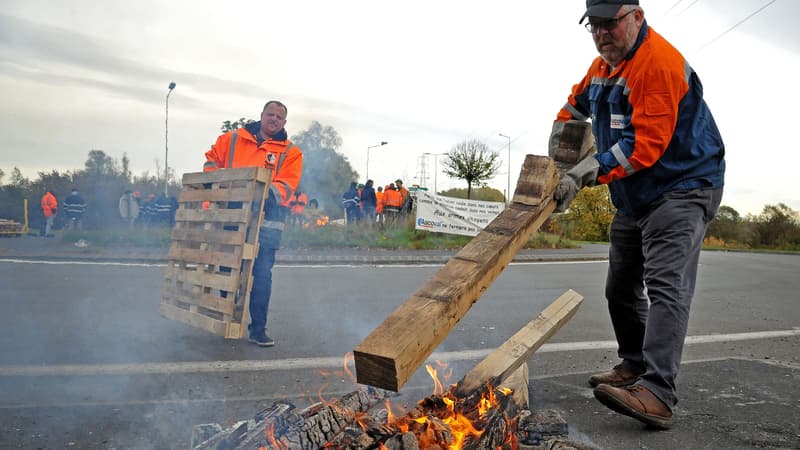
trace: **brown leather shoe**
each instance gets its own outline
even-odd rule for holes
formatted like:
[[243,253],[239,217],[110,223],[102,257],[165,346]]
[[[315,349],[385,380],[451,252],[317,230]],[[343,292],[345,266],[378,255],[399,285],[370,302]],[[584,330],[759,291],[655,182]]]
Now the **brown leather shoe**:
[[589,379],[590,386],[595,387],[601,384],[606,384],[617,387],[627,386],[633,384],[638,378],[639,374],[631,371],[621,365],[618,365],[608,371],[593,375]]
[[609,408],[617,412],[636,419],[646,424],[659,429],[668,429],[672,427],[672,413],[669,408],[648,389],[643,386],[636,385],[619,388],[608,385],[602,384],[593,390],[596,399]]

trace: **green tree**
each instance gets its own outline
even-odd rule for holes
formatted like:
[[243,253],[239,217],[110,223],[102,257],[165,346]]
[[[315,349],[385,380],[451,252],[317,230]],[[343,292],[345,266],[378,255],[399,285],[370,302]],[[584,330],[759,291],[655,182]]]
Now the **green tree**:
[[350,182],[358,179],[358,175],[353,169],[348,159],[338,152],[343,140],[332,126],[325,126],[314,120],[307,129],[291,137],[292,142],[299,146],[303,152],[303,173],[299,188],[308,195],[309,199],[316,198],[322,210],[330,217],[337,218],[342,217],[341,200],[341,195],[347,188]]
[[116,175],[118,171],[114,159],[106,155],[104,151],[100,150],[91,150],[85,163],[85,170],[91,174],[99,176],[105,175],[106,176],[112,176]]
[[724,244],[744,244],[748,239],[748,225],[736,210],[729,206],[721,205],[715,217],[710,223],[705,237],[712,237],[717,239]]
[[242,117],[235,121],[224,121],[221,126],[220,130],[224,133],[231,131],[236,130],[243,127],[248,124],[256,121],[252,119],[247,119]]
[[569,239],[593,241],[609,241],[610,225],[616,210],[611,201],[610,192],[607,185],[600,185],[594,187],[582,189],[570,205],[566,212],[557,216],[554,226]]
[[483,181],[494,177],[500,167],[499,154],[491,150],[483,143],[476,139],[470,139],[462,142],[454,146],[443,159],[444,173],[453,178],[464,179],[467,183],[467,198],[470,199],[473,185],[482,186]]
[[29,179],[24,176],[19,168],[15,166],[12,171],[10,178],[10,185],[15,187],[24,191],[30,187],[31,183],[30,179]]
[[760,247],[787,249],[793,250],[800,248],[800,220],[797,212],[782,203],[775,205],[766,205],[756,220],[755,230],[755,244]]
[[0,167],[0,186],[2,186],[2,181],[5,175],[5,173]]

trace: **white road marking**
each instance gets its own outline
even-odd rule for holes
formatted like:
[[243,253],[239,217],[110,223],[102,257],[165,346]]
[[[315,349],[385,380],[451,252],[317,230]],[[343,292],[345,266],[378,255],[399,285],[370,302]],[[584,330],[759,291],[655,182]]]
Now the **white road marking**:
[[112,266],[145,267],[166,267],[166,263],[143,263],[121,262],[97,261],[73,260],[65,260],[61,261],[49,260],[31,260],[23,259],[1,258],[0,263],[34,264],[51,265],[89,265]]
[[[275,264],[275,268],[298,267],[304,267],[316,269],[321,268],[356,268],[360,269],[366,266],[377,268],[407,268],[430,267],[441,267],[445,263],[406,263],[402,262],[394,263],[339,263],[333,264],[284,261]],[[58,265],[114,266],[143,267],[167,267],[166,263],[160,262],[146,263],[97,261],[75,260],[39,260],[8,258],[0,258],[0,263],[25,264]],[[607,259],[594,259],[588,260],[563,261],[559,260],[547,261],[527,261],[513,262],[508,265],[551,265],[608,263]]]
[[[0,366],[0,376],[5,377],[20,376],[25,377],[48,376],[74,376],[164,374],[263,371],[278,371],[312,369],[335,369],[342,368],[345,356],[340,357],[293,358],[274,360],[256,360],[156,363],[109,364],[19,365]],[[692,336],[686,337],[685,344],[690,345],[800,336],[800,327],[789,330],[783,330],[756,332]],[[604,349],[615,349],[617,345],[615,341],[586,341],[582,342],[544,344],[537,353],[578,351]],[[429,359],[430,363],[437,360],[447,362],[475,360],[485,358],[493,349],[477,349],[460,351],[433,353]]]

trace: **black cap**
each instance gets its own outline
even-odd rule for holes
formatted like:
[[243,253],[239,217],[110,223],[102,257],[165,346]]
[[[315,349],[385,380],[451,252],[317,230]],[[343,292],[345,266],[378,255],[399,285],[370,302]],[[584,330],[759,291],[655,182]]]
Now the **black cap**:
[[619,10],[622,5],[639,5],[639,0],[587,0],[586,3],[587,10],[578,22],[581,23],[588,17],[613,18]]

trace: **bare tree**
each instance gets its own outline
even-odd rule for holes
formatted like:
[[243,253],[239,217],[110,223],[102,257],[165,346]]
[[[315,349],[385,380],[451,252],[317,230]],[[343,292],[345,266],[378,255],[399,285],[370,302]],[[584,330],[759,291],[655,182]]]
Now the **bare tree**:
[[500,166],[499,156],[498,152],[492,151],[482,142],[476,139],[470,139],[462,142],[454,146],[447,154],[442,162],[445,174],[453,178],[464,179],[467,183],[467,199],[471,198],[472,186],[474,185],[483,186],[483,181],[493,178],[496,174]]

